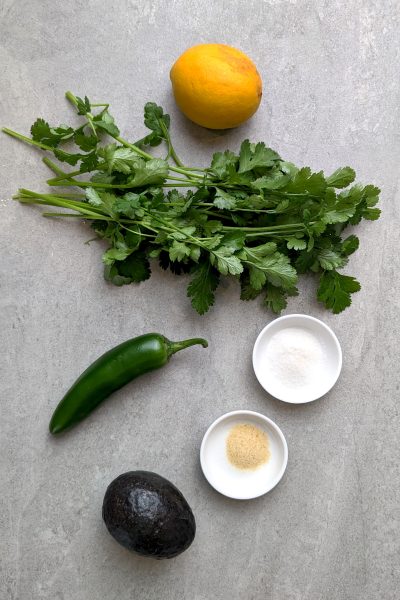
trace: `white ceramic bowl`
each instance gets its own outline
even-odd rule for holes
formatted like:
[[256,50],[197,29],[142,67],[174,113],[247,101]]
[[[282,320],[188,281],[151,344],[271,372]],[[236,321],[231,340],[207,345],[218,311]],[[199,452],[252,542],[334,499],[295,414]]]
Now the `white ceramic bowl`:
[[[224,414],[211,424],[204,436],[200,451],[200,461],[204,475],[212,487],[222,494],[234,499],[243,500],[259,497],[274,488],[283,476],[286,468],[288,457],[288,450],[286,441],[282,432],[274,422],[262,414],[246,410],[239,410]],[[244,423],[256,425],[267,434],[269,440],[270,458],[267,463],[254,470],[241,470],[233,466],[229,461],[226,454],[226,442],[230,429],[235,425]]]
[[[327,393],[336,383],[342,368],[342,352],[338,339],[332,330],[323,322],[311,316],[302,314],[291,314],[276,319],[266,326],[258,336],[253,349],[253,367],[257,378],[262,387],[270,394],[278,399],[289,403],[300,404],[314,401]],[[271,355],[271,341],[277,333],[283,332],[286,328],[291,330],[288,334],[292,335],[299,330],[301,336],[312,336],[312,342],[318,345],[319,351],[318,358],[312,366],[308,366],[307,378],[300,382],[290,378],[290,374],[275,361],[280,359],[274,359],[275,364],[272,364]]]

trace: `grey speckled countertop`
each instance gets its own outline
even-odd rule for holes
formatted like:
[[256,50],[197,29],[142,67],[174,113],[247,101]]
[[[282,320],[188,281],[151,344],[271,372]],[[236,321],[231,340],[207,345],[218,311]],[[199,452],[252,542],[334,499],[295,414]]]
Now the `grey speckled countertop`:
[[[399,50],[400,8],[397,0],[289,0],[185,1],[139,0],[2,0],[0,7],[0,123],[26,132],[36,116],[65,121],[72,115],[62,95],[68,89],[110,103],[126,136],[140,137],[143,102],[157,100],[171,113],[177,149],[194,164],[206,164],[213,150],[237,147],[243,138],[263,139],[291,161],[330,171],[347,163],[356,169],[360,180],[382,187],[382,220],[359,225],[360,250],[352,257],[347,271],[360,279],[363,287],[349,310],[337,317],[324,311],[314,300],[315,284],[311,278],[302,282],[300,297],[291,299],[287,312],[305,312],[324,319],[337,333],[344,351],[344,368],[339,382],[327,397],[308,406],[288,406],[267,396],[253,377],[250,352],[258,331],[273,318],[256,303],[241,303],[235,283],[223,283],[215,308],[204,318],[193,313],[185,294],[186,281],[156,270],[151,280],[137,287],[114,288],[103,281],[100,243],[84,244],[91,234],[83,224],[45,221],[38,212],[9,201],[18,186],[38,189],[47,174],[36,151],[0,135],[1,227],[1,393],[0,598],[9,600],[396,600],[400,597],[399,409],[400,275],[399,243],[400,105]],[[198,128],[179,115],[171,96],[168,71],[175,58],[191,44],[216,40],[240,47],[254,59],[265,83],[261,109],[248,124],[222,135]],[[137,468],[156,470],[174,482],[189,500],[197,519],[197,536],[191,548],[174,561],[155,562],[132,555],[112,541],[101,521],[101,503],[106,486],[118,473]],[[210,488],[199,471],[198,446],[209,423],[225,411],[240,408],[258,410],[278,422],[289,443],[289,465],[283,480],[269,495],[250,502],[229,501]],[[166,371],[154,373],[126,387],[80,427],[61,439],[49,439],[46,424],[61,394],[88,363],[102,351],[127,338],[154,329],[174,338],[203,334],[210,341],[207,352],[196,347],[177,356]]]

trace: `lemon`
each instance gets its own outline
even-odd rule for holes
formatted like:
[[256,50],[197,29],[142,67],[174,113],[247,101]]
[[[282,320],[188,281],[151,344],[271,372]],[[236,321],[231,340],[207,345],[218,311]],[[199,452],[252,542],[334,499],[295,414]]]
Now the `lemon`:
[[256,67],[249,57],[238,49],[222,44],[200,44],[187,49],[177,60],[173,66],[170,73],[174,96],[178,106],[189,119],[202,126],[213,129],[223,129],[236,127],[251,117],[256,111],[260,103],[262,92],[262,82]]

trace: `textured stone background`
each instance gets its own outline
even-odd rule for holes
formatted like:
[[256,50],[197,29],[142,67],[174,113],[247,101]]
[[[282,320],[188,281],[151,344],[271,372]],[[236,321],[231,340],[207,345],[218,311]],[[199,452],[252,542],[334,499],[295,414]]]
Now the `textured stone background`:
[[[37,152],[1,135],[1,374],[1,484],[0,507],[2,565],[0,597],[9,600],[394,600],[399,598],[399,350],[399,116],[399,2],[366,0],[238,0],[234,1],[90,0],[2,0],[0,7],[0,123],[26,132],[37,115],[56,123],[73,118],[63,96],[66,89],[110,103],[125,136],[140,137],[144,101],[159,101],[171,114],[177,149],[191,164],[206,164],[213,150],[237,147],[244,137],[264,140],[292,161],[329,172],[342,165],[354,165],[361,180],[382,186],[383,217],[378,223],[363,223],[358,229],[362,245],[347,267],[364,285],[350,309],[338,317],[325,312],[314,300],[315,281],[303,281],[301,295],[291,301],[287,312],[306,312],[322,318],[335,329],[344,350],[344,368],[338,384],[327,397],[310,405],[293,407],[267,397],[256,381],[251,368],[251,349],[258,331],[273,318],[255,303],[240,303],[236,284],[224,282],[214,309],[202,319],[192,312],[184,292],[187,282],[156,270],[151,280],[138,287],[114,288],[103,281],[100,243],[84,244],[91,234],[84,224],[46,221],[37,210],[13,204],[9,199],[20,185],[38,190],[47,174]],[[192,126],[177,111],[171,96],[168,71],[175,58],[188,46],[210,40],[238,45],[254,59],[264,80],[264,99],[257,115],[241,128],[220,135]],[[112,541],[101,521],[101,503],[106,486],[118,473],[137,468],[156,470],[177,484],[192,505],[199,529],[191,549],[173,561],[155,562],[132,555]],[[211,421],[227,410],[250,408],[264,413],[281,425],[289,444],[289,467],[280,485],[267,496],[248,502],[229,501],[212,490],[201,475],[198,454],[201,437]],[[113,344],[151,329],[175,338],[204,334],[211,344],[207,351],[195,347],[177,356],[168,368],[127,386],[82,425],[58,440],[47,435],[49,416],[63,392],[88,363]]]

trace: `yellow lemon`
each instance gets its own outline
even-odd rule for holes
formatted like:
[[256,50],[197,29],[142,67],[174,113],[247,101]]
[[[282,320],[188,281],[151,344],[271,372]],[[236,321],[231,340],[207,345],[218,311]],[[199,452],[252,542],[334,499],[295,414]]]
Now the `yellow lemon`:
[[256,67],[247,55],[235,48],[221,44],[202,44],[191,47],[180,56],[172,67],[170,74],[175,99],[179,107],[186,116],[199,125],[213,129],[224,129],[238,126],[252,116],[259,106],[262,94],[262,82]]

